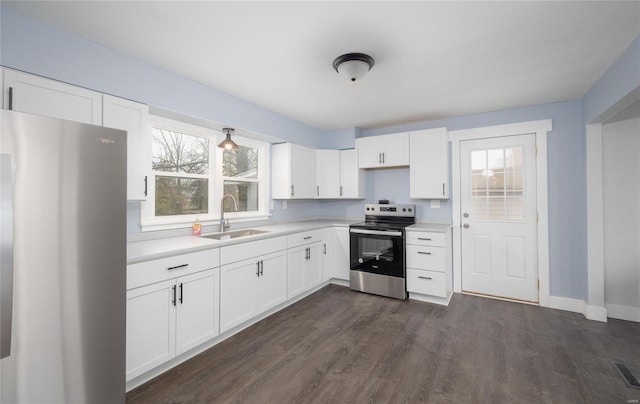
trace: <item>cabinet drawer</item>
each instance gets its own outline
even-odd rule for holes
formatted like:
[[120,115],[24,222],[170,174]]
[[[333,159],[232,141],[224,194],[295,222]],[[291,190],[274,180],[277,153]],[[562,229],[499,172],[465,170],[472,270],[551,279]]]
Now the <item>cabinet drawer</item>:
[[286,249],[286,239],[285,235],[280,237],[274,237],[266,239],[241,243],[220,248],[220,262],[222,266],[230,263],[241,261],[246,259],[279,251]]
[[131,289],[170,279],[219,266],[219,248],[185,254],[133,264],[127,266],[127,289]]
[[287,235],[287,244],[288,248],[290,248],[315,242],[322,241],[322,230],[314,230],[310,231],[303,232]]
[[447,289],[446,274],[441,272],[428,271],[409,268],[407,270],[407,291],[427,295],[442,297],[447,297]]
[[406,245],[406,259],[407,267],[445,272],[446,268],[445,263],[445,248],[443,247],[422,246],[412,245]]
[[409,244],[439,246],[445,247],[445,233],[428,232],[424,232],[406,231],[406,243]]

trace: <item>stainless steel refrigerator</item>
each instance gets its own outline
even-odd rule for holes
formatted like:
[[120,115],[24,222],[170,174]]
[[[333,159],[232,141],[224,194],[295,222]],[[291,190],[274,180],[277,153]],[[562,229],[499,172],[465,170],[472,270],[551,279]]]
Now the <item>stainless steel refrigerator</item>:
[[1,205],[0,332],[0,402],[7,403],[125,403],[126,297],[126,132],[101,127],[10,111],[2,110],[0,117],[0,201]]

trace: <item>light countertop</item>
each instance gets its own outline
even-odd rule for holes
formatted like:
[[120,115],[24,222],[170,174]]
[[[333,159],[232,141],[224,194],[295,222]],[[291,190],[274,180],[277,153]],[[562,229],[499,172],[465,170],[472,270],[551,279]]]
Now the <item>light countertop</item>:
[[[133,242],[127,244],[127,265],[165,257],[247,242],[296,233],[306,231],[321,229],[336,226],[347,227],[351,224],[358,222],[358,220],[312,220],[289,223],[262,226],[250,228],[269,232],[264,234],[260,234],[225,240],[210,239],[203,236],[216,233],[206,233],[201,236],[181,236]],[[231,231],[242,229],[231,229]]]

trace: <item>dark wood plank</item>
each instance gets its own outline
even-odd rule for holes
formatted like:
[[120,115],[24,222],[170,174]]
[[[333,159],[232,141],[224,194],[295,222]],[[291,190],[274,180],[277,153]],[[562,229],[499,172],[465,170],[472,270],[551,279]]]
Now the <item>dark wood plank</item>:
[[127,403],[329,403],[364,402],[383,403],[509,402],[528,403],[563,402],[624,402],[640,399],[640,391],[627,387],[613,366],[614,360],[640,365],[640,324],[615,320],[606,323],[591,322],[578,314],[483,298],[456,294],[448,307],[413,301],[402,301],[354,292],[340,286],[328,286],[309,297],[273,315],[127,394]]

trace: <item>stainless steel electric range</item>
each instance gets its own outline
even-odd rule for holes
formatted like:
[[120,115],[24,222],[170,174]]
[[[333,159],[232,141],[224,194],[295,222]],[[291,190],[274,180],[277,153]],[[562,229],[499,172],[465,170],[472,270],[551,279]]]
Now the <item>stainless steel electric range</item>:
[[406,300],[405,227],[415,224],[415,204],[366,204],[364,208],[365,222],[350,225],[350,288],[354,290]]

